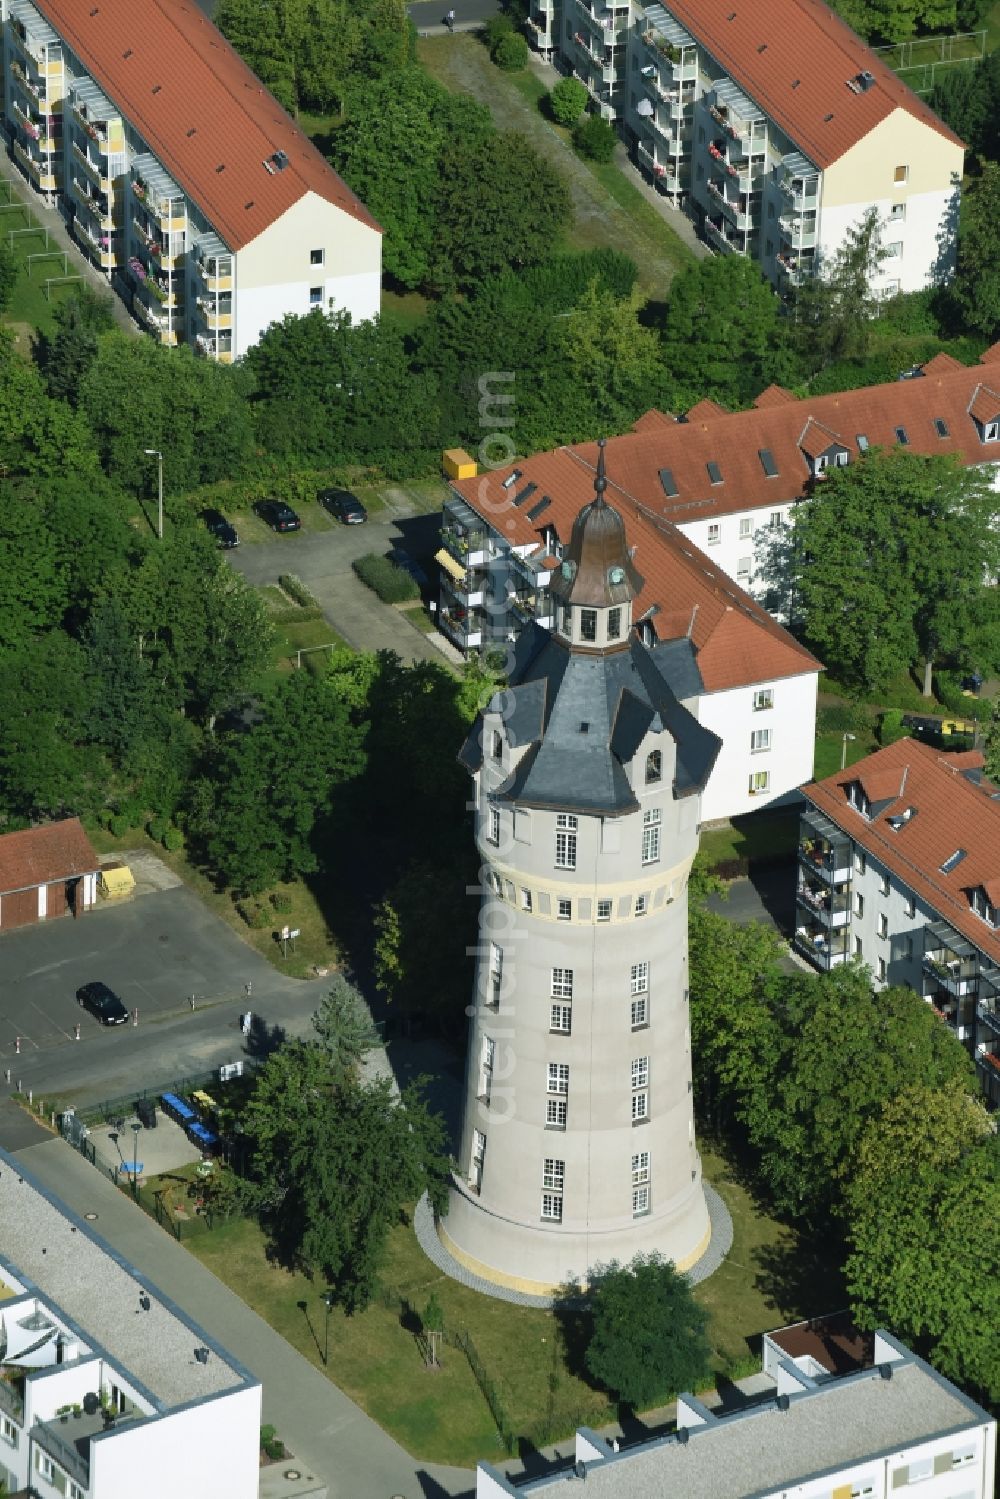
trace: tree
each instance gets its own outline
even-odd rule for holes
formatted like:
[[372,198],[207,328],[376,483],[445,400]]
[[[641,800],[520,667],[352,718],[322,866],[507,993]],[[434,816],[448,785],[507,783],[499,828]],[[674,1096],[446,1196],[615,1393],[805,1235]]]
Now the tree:
[[884,43],[905,41],[919,33],[954,32],[958,26],[955,0],[838,0],[835,8],[847,22],[865,38]]
[[984,748],[985,764],[984,768],[986,776],[996,785],[1000,785],[1000,698],[996,703],[986,731]]
[[810,497],[794,508],[795,587],[806,637],[836,676],[850,686],[869,692],[882,690],[892,678],[924,658],[926,692],[932,665],[942,655],[962,664],[983,646],[983,617],[991,618],[984,579],[1000,567],[995,519],[996,499],[985,476],[977,468],[965,468],[948,457],[923,456],[896,449],[829,471]]
[[573,131],[573,143],[578,152],[585,157],[601,164],[611,162],[618,143],[618,137],[612,125],[600,115],[589,115],[578,123]]
[[951,293],[953,304],[964,326],[992,340],[1000,333],[1000,165],[991,162],[984,165],[979,181],[963,198],[958,250],[958,266]]
[[401,926],[398,912],[390,899],[385,899],[376,907],[373,923],[375,934],[374,954],[375,988],[389,1004],[393,1001],[406,974],[400,955],[401,941]]
[[432,279],[444,289],[470,290],[485,278],[512,267],[531,266],[545,260],[571,218],[571,204],[564,178],[534,150],[527,138],[512,132],[497,132],[462,149],[447,153],[441,161],[437,191],[433,199],[436,233],[431,266]]
[[797,344],[803,361],[809,368],[816,369],[835,359],[861,356],[867,351],[873,322],[878,310],[875,280],[888,252],[882,243],[878,210],[873,208],[848,230],[828,264],[820,262],[814,274],[804,279],[795,292],[792,307]]
[[332,980],[330,989],[312,1018],[312,1024],[320,1045],[330,1057],[335,1077],[342,1078],[356,1075],[358,1068],[366,1053],[377,1044],[378,1038],[367,1007],[359,990],[342,974],[337,974]]
[[20,274],[20,263],[10,241],[5,239],[0,241],[0,312],[6,312],[10,306]]
[[512,31],[500,38],[491,52],[491,59],[497,67],[504,71],[518,71],[527,66],[529,51],[526,39],[519,33]]
[[78,406],[82,381],[97,355],[100,335],[114,328],[114,318],[111,296],[100,293],[85,284],[54,307],[53,315],[56,331],[45,347],[43,364],[46,382],[50,395],[74,407]]
[[861,1327],[888,1326],[926,1355],[947,1376],[995,1401],[1000,1395],[1000,1353],[995,1334],[1000,1316],[1000,1252],[996,1230],[1000,1205],[1000,1152],[996,1134],[986,1110],[957,1083],[942,1089],[911,1087],[888,1100],[862,1133],[847,1201],[851,1249],[845,1272],[855,1317]]
[[648,1408],[690,1388],[707,1375],[710,1350],[706,1335],[708,1312],[696,1301],[688,1281],[657,1253],[636,1256],[626,1267],[614,1262],[596,1269],[591,1280],[593,1331],[584,1356],[588,1371],[623,1404],[635,1410]]
[[23,824],[86,812],[103,803],[105,784],[104,766],[94,748],[87,744],[82,724],[89,700],[84,680],[85,659],[80,645],[57,629],[24,644],[0,651],[0,813]]
[[435,1368],[440,1366],[439,1348],[444,1329],[444,1315],[436,1294],[432,1292],[422,1314],[421,1321],[427,1337],[428,1356],[427,1361],[430,1367]]
[[662,333],[664,363],[677,391],[677,407],[686,408],[706,397],[734,407],[748,404],[769,382],[793,379],[792,358],[787,349],[787,329],[780,302],[756,265],[745,256],[711,256],[684,269],[671,283]]
[[576,122],[586,107],[589,95],[586,87],[578,78],[566,77],[559,80],[553,87],[548,97],[549,108],[552,116],[556,123],[568,128]]

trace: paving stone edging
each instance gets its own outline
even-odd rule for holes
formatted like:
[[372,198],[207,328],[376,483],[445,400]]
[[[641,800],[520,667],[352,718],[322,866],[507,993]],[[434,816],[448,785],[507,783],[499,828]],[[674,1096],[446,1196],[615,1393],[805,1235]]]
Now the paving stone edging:
[[[516,1305],[551,1310],[555,1303],[552,1297],[528,1294],[501,1286],[476,1275],[460,1263],[445,1247],[438,1234],[433,1213],[425,1193],[417,1205],[414,1215],[414,1229],[418,1242],[426,1255],[448,1278],[481,1294]],[[723,1200],[711,1185],[703,1183],[711,1228],[710,1242],[702,1256],[685,1274],[691,1284],[697,1284],[706,1279],[717,1269],[731,1249],[733,1240],[732,1218]]]

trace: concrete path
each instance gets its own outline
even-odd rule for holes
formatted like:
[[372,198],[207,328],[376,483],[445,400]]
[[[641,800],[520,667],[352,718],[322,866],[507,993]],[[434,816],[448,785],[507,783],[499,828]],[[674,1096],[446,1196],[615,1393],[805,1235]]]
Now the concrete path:
[[94,1227],[110,1245],[150,1277],[160,1289],[262,1381],[264,1419],[275,1426],[301,1466],[328,1483],[331,1499],[437,1499],[474,1493],[474,1477],[470,1471],[426,1465],[412,1458],[335,1386],[180,1245],[65,1142],[53,1138],[18,1150],[18,1157],[41,1184],[78,1213],[98,1213]]

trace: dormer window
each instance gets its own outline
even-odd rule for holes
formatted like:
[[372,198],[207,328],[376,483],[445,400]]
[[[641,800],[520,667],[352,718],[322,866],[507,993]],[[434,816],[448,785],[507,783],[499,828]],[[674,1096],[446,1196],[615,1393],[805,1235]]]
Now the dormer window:
[[502,760],[503,750],[503,739],[502,734],[495,729],[492,733],[491,747],[492,757],[496,762]]
[[593,609],[581,609],[580,614],[580,639],[587,642],[596,642],[597,632],[597,611]]
[[985,424],[983,430],[983,442],[994,442],[1000,440],[1000,422],[996,421],[990,421]]
[[871,803],[859,781],[853,781],[848,788],[848,800],[851,806],[867,819],[870,819],[871,811]]
[[645,781],[647,785],[660,782],[662,775],[662,756],[660,750],[654,750],[647,755],[645,773]]
[[622,632],[622,611],[620,607],[616,607],[609,610],[607,618],[607,639],[610,641],[620,639]]
[[984,887],[980,886],[974,889],[971,894],[971,905],[977,915],[993,928],[1000,927],[1000,909],[991,902]]

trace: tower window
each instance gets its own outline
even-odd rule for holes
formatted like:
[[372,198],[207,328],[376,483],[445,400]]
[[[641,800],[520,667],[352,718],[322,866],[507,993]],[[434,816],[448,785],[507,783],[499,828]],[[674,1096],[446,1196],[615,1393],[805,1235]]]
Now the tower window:
[[546,1098],[546,1128],[565,1130],[567,1122],[567,1103],[565,1099],[553,1098]]
[[640,1056],[632,1060],[631,1067],[631,1084],[633,1089],[648,1089],[649,1077],[649,1056]]
[[571,1006],[558,1003],[550,1005],[550,1032],[567,1035],[571,1033],[571,1017],[572,1013]]
[[630,977],[630,990],[633,995],[648,992],[648,962],[641,962],[631,966]]
[[599,899],[597,902],[597,921],[610,921],[612,913],[612,901],[608,899]]
[[492,733],[492,759],[499,761],[502,759],[503,751],[503,739],[502,734],[495,729]]
[[593,609],[582,609],[580,613],[580,636],[582,640],[590,642],[596,641],[597,629],[597,611]]
[[574,870],[576,866],[578,820],[576,816],[565,814],[558,814],[556,820],[556,834],[555,867],[563,869]]
[[572,613],[571,608],[568,604],[561,605],[561,619],[560,626],[562,633],[568,636],[571,634]]
[[500,838],[500,813],[499,809],[495,807],[491,807],[489,811],[489,841],[495,845],[499,844]]
[[616,640],[620,638],[622,631],[622,610],[619,606],[609,610],[607,618],[607,636],[608,640]]
[[630,1012],[631,1028],[635,1030],[645,1027],[648,1023],[648,998],[647,994],[641,994],[631,1000]]
[[559,920],[568,921],[572,919],[572,901],[568,899],[559,899],[557,907],[557,916]]
[[573,970],[565,968],[553,968],[551,975],[551,997],[556,998],[571,1000],[573,996]]
[[543,1177],[541,1203],[541,1218],[546,1221],[561,1222],[563,1213],[563,1193],[565,1177],[565,1161],[546,1157],[543,1167]]
[[659,809],[650,809],[643,814],[642,849],[642,864],[649,864],[660,860],[661,813]]
[[532,894],[529,888],[521,888],[521,909],[529,914],[532,910]]
[[647,755],[645,771],[645,781],[647,785],[659,782],[662,776],[662,753],[658,750],[654,750]]
[[547,1067],[547,1090],[549,1094],[564,1096],[568,1095],[569,1069],[568,1063],[549,1063]]

